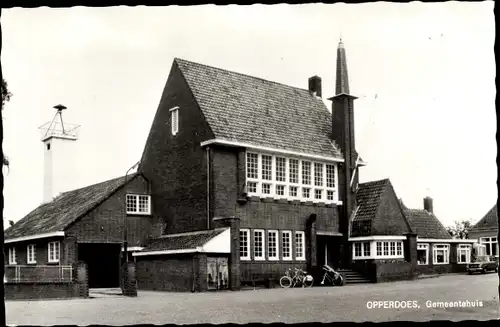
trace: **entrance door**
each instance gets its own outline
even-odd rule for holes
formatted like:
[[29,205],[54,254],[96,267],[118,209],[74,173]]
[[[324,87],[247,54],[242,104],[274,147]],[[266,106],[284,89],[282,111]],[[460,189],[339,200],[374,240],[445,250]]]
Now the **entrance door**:
[[228,289],[228,259],[224,257],[207,257],[207,280],[208,290]]

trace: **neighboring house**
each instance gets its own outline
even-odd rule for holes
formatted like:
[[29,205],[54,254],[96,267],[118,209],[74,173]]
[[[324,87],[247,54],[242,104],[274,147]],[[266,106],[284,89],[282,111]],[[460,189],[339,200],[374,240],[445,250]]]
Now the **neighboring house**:
[[433,199],[427,196],[424,200],[424,209],[409,209],[404,206],[405,214],[412,228],[417,234],[417,274],[461,272],[466,270],[466,265],[471,262],[473,250],[473,244],[478,241],[474,239],[454,239],[433,212]]
[[5,231],[6,275],[8,281],[25,278],[29,275],[33,279],[33,272],[39,273],[41,280],[48,271],[54,271],[49,267],[67,267],[80,260],[87,262],[90,287],[119,287],[120,265],[122,247],[124,236],[124,218],[125,188],[127,193],[127,214],[129,251],[138,250],[143,245],[153,226],[149,188],[147,180],[139,174],[128,175],[128,180],[125,185],[125,176],[61,194],[52,201],[41,205],[11,227]]
[[477,239],[480,244],[484,246],[485,252],[484,254],[499,257],[498,232],[498,218],[497,205],[495,204],[488,212],[488,213],[475,224],[469,232],[469,237]]

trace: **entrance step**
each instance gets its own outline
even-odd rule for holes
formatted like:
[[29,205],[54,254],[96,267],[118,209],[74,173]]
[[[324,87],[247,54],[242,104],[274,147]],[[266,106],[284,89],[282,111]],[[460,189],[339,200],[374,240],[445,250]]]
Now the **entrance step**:
[[121,288],[92,288],[90,289],[89,290],[89,297],[94,298],[108,298],[119,297],[123,296]]
[[369,283],[373,283],[370,280],[360,273],[352,270],[346,269],[339,269],[338,271],[345,276],[346,281],[346,285]]

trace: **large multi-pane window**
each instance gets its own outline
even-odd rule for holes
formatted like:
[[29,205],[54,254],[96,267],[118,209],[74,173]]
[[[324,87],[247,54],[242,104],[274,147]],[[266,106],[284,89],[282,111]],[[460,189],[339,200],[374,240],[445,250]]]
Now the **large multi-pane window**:
[[375,240],[371,241],[359,241],[353,243],[353,259],[384,258],[403,258],[403,242],[398,240],[394,241],[380,241]]
[[271,231],[268,231],[268,242],[267,240],[268,246],[268,256],[269,260],[279,260],[279,256],[278,235],[278,231],[273,230],[269,230]]
[[151,197],[148,195],[126,194],[126,206],[127,214],[150,215],[151,213]]
[[370,242],[355,242],[354,245],[354,253],[353,258],[357,258],[370,257],[371,255],[371,246]]
[[480,239],[480,243],[485,245],[486,247],[486,255],[491,256],[498,256],[499,252],[498,253],[499,248],[497,238],[495,237],[481,237]]
[[282,250],[283,260],[290,260],[292,259],[291,248],[291,232],[289,231],[283,231],[282,234]]
[[305,260],[305,233],[302,231],[297,231],[295,234],[295,256],[297,260]]
[[311,161],[259,153],[247,152],[246,157],[247,194],[252,195],[270,197],[293,199],[299,199],[303,201],[326,202],[334,202],[338,201],[336,182],[337,169],[335,164],[328,164],[320,162]]
[[249,234],[249,230],[247,229],[241,229],[240,232],[240,259],[244,260],[248,260],[250,259],[250,255]]
[[264,260],[265,258],[264,232],[263,230],[254,230],[254,246],[253,244],[254,252],[254,259],[257,260]]

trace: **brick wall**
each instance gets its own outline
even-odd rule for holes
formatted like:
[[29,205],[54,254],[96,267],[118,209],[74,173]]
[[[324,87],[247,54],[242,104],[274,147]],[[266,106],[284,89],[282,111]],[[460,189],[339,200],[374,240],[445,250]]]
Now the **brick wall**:
[[[416,274],[439,274],[452,273],[465,272],[467,264],[459,264],[457,261],[457,251],[458,243],[450,243],[450,251],[449,264],[433,264],[433,243],[429,243],[429,265],[416,265]],[[438,244],[446,244],[444,241]]]
[[[192,291],[193,285],[193,279],[199,280],[199,272],[193,270],[199,270],[200,265],[195,259],[193,255],[172,255],[168,256],[154,256],[136,257],[136,273],[139,290],[175,291]],[[196,283],[197,287],[200,287],[199,282]],[[205,263],[205,271],[206,269],[206,261]],[[193,273],[197,274],[194,277]]]
[[479,242],[479,238],[482,237],[497,237],[498,233],[498,229],[493,229],[492,227],[492,229],[472,230],[470,231],[468,236],[470,240],[471,239],[477,239]]
[[376,282],[383,282],[399,280],[409,280],[414,278],[415,274],[413,267],[411,263],[402,261],[400,262],[384,262],[384,260],[376,260],[374,261],[376,272]]
[[[91,242],[94,243],[119,243],[123,242],[124,225],[124,217],[123,213],[126,193],[143,194],[150,194],[149,184],[142,176],[138,176],[131,180],[126,187],[119,190],[97,207],[69,227],[66,231],[66,235],[70,237],[75,237],[79,243]],[[145,242],[147,236],[152,235],[152,228],[154,221],[154,216],[127,215],[128,233],[128,246],[139,246]]]
[[31,282],[27,283],[4,283],[6,300],[24,300],[56,298],[65,298],[78,297],[78,284],[71,282],[53,282],[49,283],[39,282]]
[[[200,142],[213,138],[213,134],[205,120],[189,88],[176,64],[174,62],[164,89],[145,147],[141,164],[139,168],[151,182],[153,197],[153,209],[158,219],[156,225],[164,227],[166,232],[171,233],[207,229],[207,174],[206,151],[200,147]],[[179,106],[179,131],[174,137],[171,132],[170,109]],[[161,231],[155,228],[155,232],[159,235]]]

